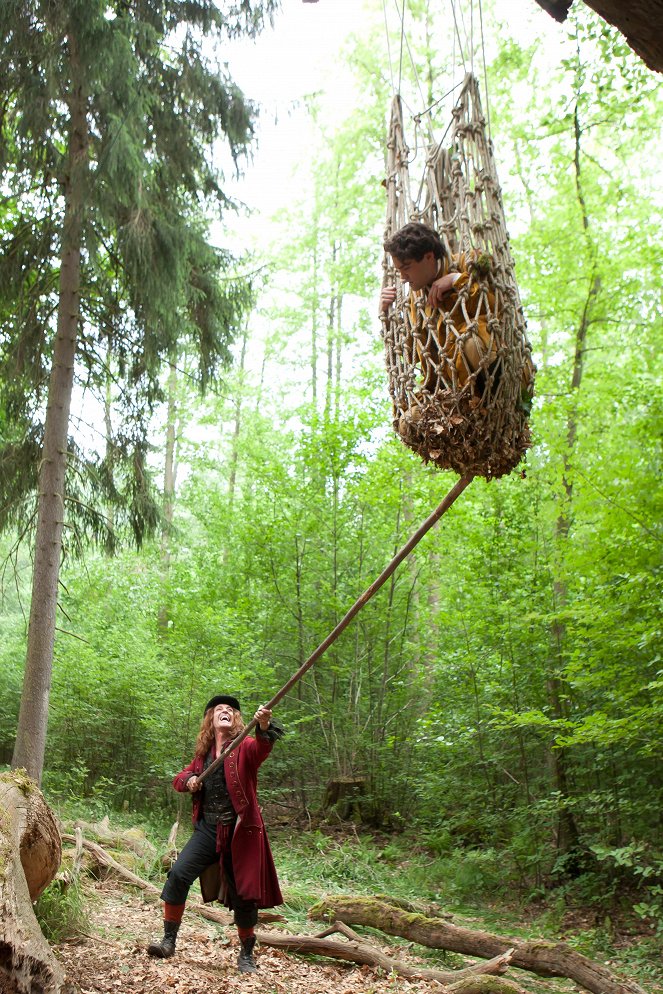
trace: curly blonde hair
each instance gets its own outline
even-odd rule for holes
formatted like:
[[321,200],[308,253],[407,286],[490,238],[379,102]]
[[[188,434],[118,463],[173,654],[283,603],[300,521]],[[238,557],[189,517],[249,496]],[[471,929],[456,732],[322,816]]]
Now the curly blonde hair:
[[[214,709],[210,708],[205,714],[200,727],[195,746],[195,757],[204,759],[207,755],[215,739],[214,726],[213,728]],[[231,737],[233,738],[241,732],[245,726],[240,712],[232,708],[233,712],[233,722],[231,728]]]

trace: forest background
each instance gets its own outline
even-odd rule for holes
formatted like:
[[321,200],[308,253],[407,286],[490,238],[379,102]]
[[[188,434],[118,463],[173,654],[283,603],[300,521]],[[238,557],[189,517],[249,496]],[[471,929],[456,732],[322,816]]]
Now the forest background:
[[[553,894],[604,909],[625,900],[659,936],[663,929],[661,575],[661,219],[660,83],[613,31],[579,4],[563,30],[542,18],[539,36],[515,37],[499,5],[484,10],[490,120],[520,288],[538,369],[532,446],[523,472],[489,484],[479,480],[278,709],[289,734],[263,771],[262,797],[273,823],[341,823],[415,839],[431,853],[449,895],[516,893],[525,901]],[[249,716],[303,662],[451,485],[453,478],[423,465],[392,436],[376,311],[385,205],[383,185],[386,115],[398,72],[407,105],[421,111],[459,81],[458,55],[440,42],[440,3],[410,0],[406,55],[399,66],[400,24],[393,20],[388,48],[380,3],[368,4],[360,36],[350,36],[342,56],[353,75],[357,105],[344,120],[328,115],[329,93],[314,93],[292,112],[307,117],[308,153],[300,163],[289,203],[271,222],[250,218],[258,246],[251,254],[227,256],[224,278],[238,288],[233,365],[221,361],[202,398],[189,339],[173,337],[159,371],[139,475],[154,512],[138,530],[121,494],[130,473],[119,458],[114,462],[115,507],[95,487],[128,425],[111,360],[105,381],[92,383],[85,361],[78,363],[70,446],[98,471],[82,478],[76,501],[97,509],[89,520],[67,513],[43,787],[53,804],[80,802],[88,812],[129,811],[146,820],[172,819],[177,804],[169,780],[189,758],[205,700],[222,689],[239,695]],[[12,761],[21,698],[30,592],[35,492],[11,495],[5,485],[0,661],[0,763]],[[247,226],[208,215],[209,232],[227,249]],[[5,366],[1,442],[14,443]],[[85,327],[115,320],[100,294]],[[28,433],[38,439],[43,428],[43,398],[32,405]],[[13,212],[2,200],[2,237],[9,237]],[[445,131],[449,100],[437,108],[434,126]],[[7,356],[15,332],[6,322],[0,345]],[[550,57],[550,33],[555,31],[559,58]]]

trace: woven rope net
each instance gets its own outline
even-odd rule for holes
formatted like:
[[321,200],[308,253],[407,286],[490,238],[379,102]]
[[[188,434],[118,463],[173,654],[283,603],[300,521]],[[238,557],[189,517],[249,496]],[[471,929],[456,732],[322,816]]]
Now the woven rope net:
[[405,141],[400,97],[394,97],[388,145],[386,239],[409,221],[419,221],[438,230],[449,256],[444,269],[462,274],[454,291],[444,296],[449,308],[429,308],[425,291],[407,293],[387,255],[384,262],[384,285],[396,286],[395,306],[381,318],[395,429],[401,439],[427,462],[461,473],[496,478],[513,470],[530,444],[529,417],[535,371],[518,292],[491,143],[487,137],[476,77],[467,75],[453,112],[449,145],[430,147],[416,204],[411,197],[408,162],[411,155]]

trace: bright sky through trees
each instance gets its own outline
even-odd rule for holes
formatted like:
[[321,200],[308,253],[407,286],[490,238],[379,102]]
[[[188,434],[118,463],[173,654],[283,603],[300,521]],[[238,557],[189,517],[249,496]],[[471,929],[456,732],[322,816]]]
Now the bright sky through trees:
[[[266,28],[255,40],[240,38],[227,48],[227,58],[233,76],[248,97],[259,102],[261,109],[257,132],[258,142],[253,158],[236,188],[238,198],[261,215],[239,223],[237,228],[251,244],[259,244],[266,220],[287,205],[296,189],[301,189],[302,168],[296,181],[292,172],[313,154],[311,121],[306,112],[305,99],[315,93],[331,130],[352,113],[358,98],[351,71],[341,54],[352,34],[364,38],[372,25],[384,32],[385,10],[391,32],[398,32],[401,4],[386,0],[384,7],[380,0],[320,0],[315,4],[294,0],[285,0],[272,28]],[[502,4],[504,22],[522,44],[546,31],[548,41],[546,51],[552,64],[560,62],[567,32],[531,0],[509,0]],[[442,48],[453,49],[453,21],[451,0],[437,0],[440,13],[436,24]],[[397,78],[400,50],[391,43],[391,67],[385,63],[384,72]],[[470,32],[469,1],[455,4],[464,24],[467,36]],[[406,35],[408,26],[408,6],[406,2]],[[404,57],[407,61],[407,41],[404,46]],[[475,71],[481,77],[480,67],[475,64]]]

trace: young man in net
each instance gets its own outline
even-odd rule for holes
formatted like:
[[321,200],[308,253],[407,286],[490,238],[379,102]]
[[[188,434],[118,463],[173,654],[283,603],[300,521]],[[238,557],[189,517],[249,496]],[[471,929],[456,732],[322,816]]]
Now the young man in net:
[[[384,243],[384,247],[401,279],[409,284],[410,294],[408,303],[410,324],[414,332],[414,343],[422,372],[422,387],[432,395],[439,386],[443,389],[457,385],[462,388],[470,376],[480,368],[487,369],[497,356],[488,322],[495,317],[495,296],[481,284],[478,277],[487,273],[490,266],[490,258],[466,259],[464,254],[451,260],[438,233],[424,224],[411,222],[400,229]],[[383,287],[380,302],[381,313],[387,318],[396,297],[396,286]],[[485,381],[476,377],[481,390]]]

